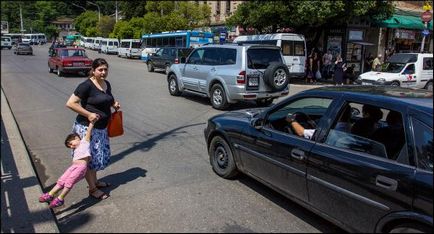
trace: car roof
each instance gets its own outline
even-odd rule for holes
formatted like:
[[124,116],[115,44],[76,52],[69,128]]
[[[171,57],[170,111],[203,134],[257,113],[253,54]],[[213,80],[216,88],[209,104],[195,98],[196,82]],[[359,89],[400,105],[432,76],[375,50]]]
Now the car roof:
[[305,92],[312,92],[332,94],[335,96],[342,94],[344,94],[357,97],[357,96],[372,100],[373,101],[379,103],[394,103],[399,104],[413,108],[433,115],[433,92],[425,90],[408,88],[385,86],[354,86],[350,85],[348,86],[331,86],[321,87],[304,91]]
[[69,47],[59,47],[54,49],[59,50],[85,50],[83,48],[79,48]]
[[280,47],[274,45],[260,44],[251,44],[233,43],[229,43],[220,45],[214,44],[207,44],[202,47],[226,48],[243,47],[252,48],[252,49],[256,48],[261,49],[259,48],[275,49],[280,50]]

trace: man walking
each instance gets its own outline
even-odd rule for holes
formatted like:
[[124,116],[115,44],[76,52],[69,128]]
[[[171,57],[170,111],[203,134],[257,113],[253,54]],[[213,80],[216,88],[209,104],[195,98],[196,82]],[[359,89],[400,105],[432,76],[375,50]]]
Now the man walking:
[[332,55],[331,50],[327,50],[327,53],[324,54],[322,58],[323,61],[322,76],[323,77],[326,79],[330,78],[330,73],[332,64],[332,60],[333,56]]
[[381,71],[382,60],[381,62],[381,60],[382,56],[383,55],[379,54],[378,55],[374,60],[372,64],[372,71]]

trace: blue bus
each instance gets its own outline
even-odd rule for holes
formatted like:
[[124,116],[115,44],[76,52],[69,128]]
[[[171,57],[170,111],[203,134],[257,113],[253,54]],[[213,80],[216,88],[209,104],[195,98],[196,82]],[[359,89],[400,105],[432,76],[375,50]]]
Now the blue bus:
[[193,31],[178,31],[174,32],[167,32],[152,34],[143,34],[141,39],[143,44],[141,45],[142,51],[141,59],[146,62],[150,53],[155,53],[158,48],[165,47],[182,47],[184,48],[197,47],[204,44],[213,43],[213,33],[209,32]]

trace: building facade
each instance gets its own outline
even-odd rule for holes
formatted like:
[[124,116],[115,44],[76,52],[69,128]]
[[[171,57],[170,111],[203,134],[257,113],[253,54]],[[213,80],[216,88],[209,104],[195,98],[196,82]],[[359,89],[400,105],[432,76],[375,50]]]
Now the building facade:
[[62,38],[68,35],[72,35],[77,33],[75,29],[74,20],[70,18],[64,17],[60,17],[50,23],[54,25],[58,29],[59,33],[58,37],[61,38]]

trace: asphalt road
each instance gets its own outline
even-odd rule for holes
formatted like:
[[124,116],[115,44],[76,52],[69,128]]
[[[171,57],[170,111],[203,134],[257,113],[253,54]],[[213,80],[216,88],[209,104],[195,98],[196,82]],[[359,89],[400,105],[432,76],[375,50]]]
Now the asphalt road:
[[[210,167],[203,132],[208,118],[223,111],[214,110],[207,99],[190,95],[179,97],[170,96],[167,89],[167,82],[163,73],[148,73],[144,62],[88,51],[89,58],[105,57],[110,65],[108,79],[111,83],[115,97],[120,101],[124,116],[125,135],[111,139],[112,154],[111,164],[107,169],[98,173],[98,177],[114,185],[106,190],[112,197],[101,202],[88,197],[86,181],[82,181],[76,185],[66,199],[65,205],[55,210],[61,232],[268,232],[343,232],[339,228],[263,185],[246,176],[241,176],[235,180],[226,180],[217,176]],[[65,136],[70,132],[76,115],[64,105],[77,85],[87,78],[73,75],[61,78],[47,72],[48,46],[33,46],[35,56],[14,55],[12,50],[1,50],[1,84],[34,163],[43,188],[47,191],[54,185],[57,179],[71,163],[70,152],[63,144]],[[291,85],[290,95],[313,86]],[[232,109],[255,107],[252,103],[236,104]]]

